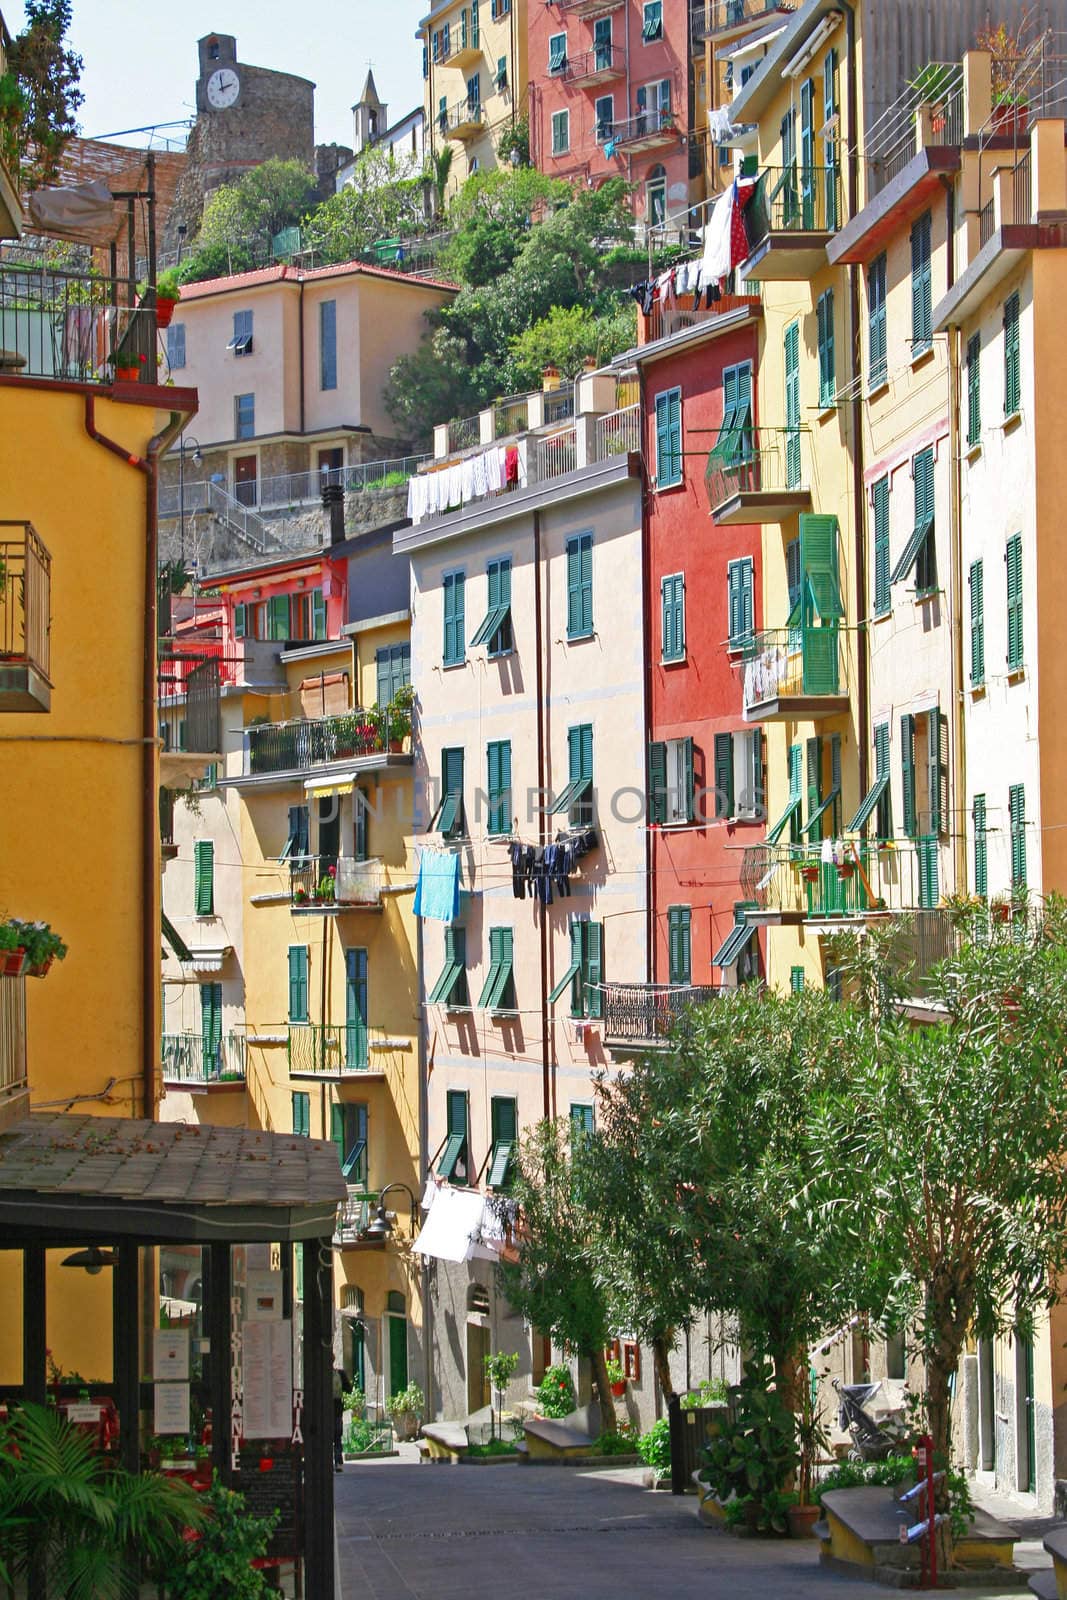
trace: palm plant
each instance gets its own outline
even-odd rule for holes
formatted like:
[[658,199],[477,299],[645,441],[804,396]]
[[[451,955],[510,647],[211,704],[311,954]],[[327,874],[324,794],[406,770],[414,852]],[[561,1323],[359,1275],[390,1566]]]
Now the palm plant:
[[138,1594],[140,1562],[173,1562],[182,1547],[184,1530],[201,1526],[205,1515],[195,1491],[183,1484],[169,1482],[154,1474],[132,1475],[108,1462],[92,1439],[69,1424],[52,1409],[29,1404],[19,1409],[0,1433],[0,1578],[13,1594],[13,1585],[29,1571],[47,1571],[49,1593],[67,1600],[131,1600]]

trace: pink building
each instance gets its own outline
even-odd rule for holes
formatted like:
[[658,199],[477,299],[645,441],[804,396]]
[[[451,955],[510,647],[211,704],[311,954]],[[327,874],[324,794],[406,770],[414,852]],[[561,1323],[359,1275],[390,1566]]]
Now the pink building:
[[[550,0],[530,7],[528,29],[529,104],[531,157],[538,169],[553,176],[599,184],[611,176],[621,176],[634,186],[635,215],[649,226],[683,219],[691,197],[690,131],[693,125],[687,7],[678,0]],[[698,157],[691,170],[700,175]]]

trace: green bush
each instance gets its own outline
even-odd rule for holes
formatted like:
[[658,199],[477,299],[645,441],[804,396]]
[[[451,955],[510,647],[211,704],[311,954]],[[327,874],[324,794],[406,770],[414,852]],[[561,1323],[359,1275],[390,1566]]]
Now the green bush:
[[633,1425],[627,1422],[621,1422],[614,1434],[603,1434],[597,1442],[597,1452],[604,1456],[633,1455],[639,1448]]
[[216,1600],[223,1594],[230,1600],[258,1600],[269,1593],[263,1574],[250,1566],[251,1561],[265,1555],[278,1513],[266,1518],[256,1518],[247,1513],[244,1495],[225,1489],[216,1476],[210,1490],[201,1497],[210,1516],[198,1539],[184,1547],[183,1557],[166,1570],[166,1587],[169,1600]]
[[637,1442],[637,1450],[643,1461],[650,1467],[661,1473],[669,1470],[671,1462],[669,1420],[661,1417]]
[[577,1398],[569,1368],[561,1364],[548,1367],[537,1391],[537,1401],[540,1414],[546,1418],[563,1419],[577,1409]]
[[715,1378],[703,1381],[698,1389],[685,1394],[680,1400],[681,1409],[688,1410],[726,1404],[729,1398],[729,1388],[724,1379]]
[[703,1451],[704,1477],[722,1503],[733,1497],[750,1497],[757,1507],[757,1526],[764,1531],[782,1533],[788,1528],[781,1496],[784,1485],[797,1466],[794,1417],[773,1386],[771,1369],[765,1362],[749,1362],[745,1367],[734,1418],[723,1423],[719,1434]]
[[[915,1466],[911,1455],[892,1455],[877,1462],[848,1460],[840,1462],[825,1475],[815,1488],[813,1500],[821,1505],[823,1495],[830,1490],[876,1485],[893,1485],[903,1482],[911,1485],[915,1480]],[[974,1510],[967,1479],[962,1474],[949,1470],[947,1474],[948,1509],[951,1520],[951,1530],[954,1540],[963,1537],[974,1519]],[[935,1456],[935,1465],[939,1470],[945,1463]]]

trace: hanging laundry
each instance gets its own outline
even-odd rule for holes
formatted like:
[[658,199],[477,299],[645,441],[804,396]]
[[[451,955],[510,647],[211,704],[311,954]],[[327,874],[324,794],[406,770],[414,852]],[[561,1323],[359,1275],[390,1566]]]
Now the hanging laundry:
[[428,849],[423,850],[420,862],[414,905],[414,914],[419,917],[451,923],[458,920],[460,907],[459,874],[460,864],[458,852]]

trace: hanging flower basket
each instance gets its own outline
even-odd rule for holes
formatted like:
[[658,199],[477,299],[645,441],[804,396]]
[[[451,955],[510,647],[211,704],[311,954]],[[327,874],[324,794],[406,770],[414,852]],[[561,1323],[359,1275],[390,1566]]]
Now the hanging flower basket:
[[167,328],[171,323],[176,305],[179,304],[177,300],[157,295],[156,312],[157,327],[162,330]]
[[800,873],[804,882],[809,883],[816,883],[819,878],[819,868],[816,864],[810,863],[805,863],[800,868]]
[[627,1384],[626,1379],[618,1382],[612,1382],[610,1386],[612,1394],[615,1398],[620,1398],[625,1395]]
[[855,868],[855,863],[851,861],[842,861],[837,868],[840,879],[850,879],[854,876]]
[[0,950],[0,975],[14,977],[22,976],[26,963],[26,952],[22,947]]

